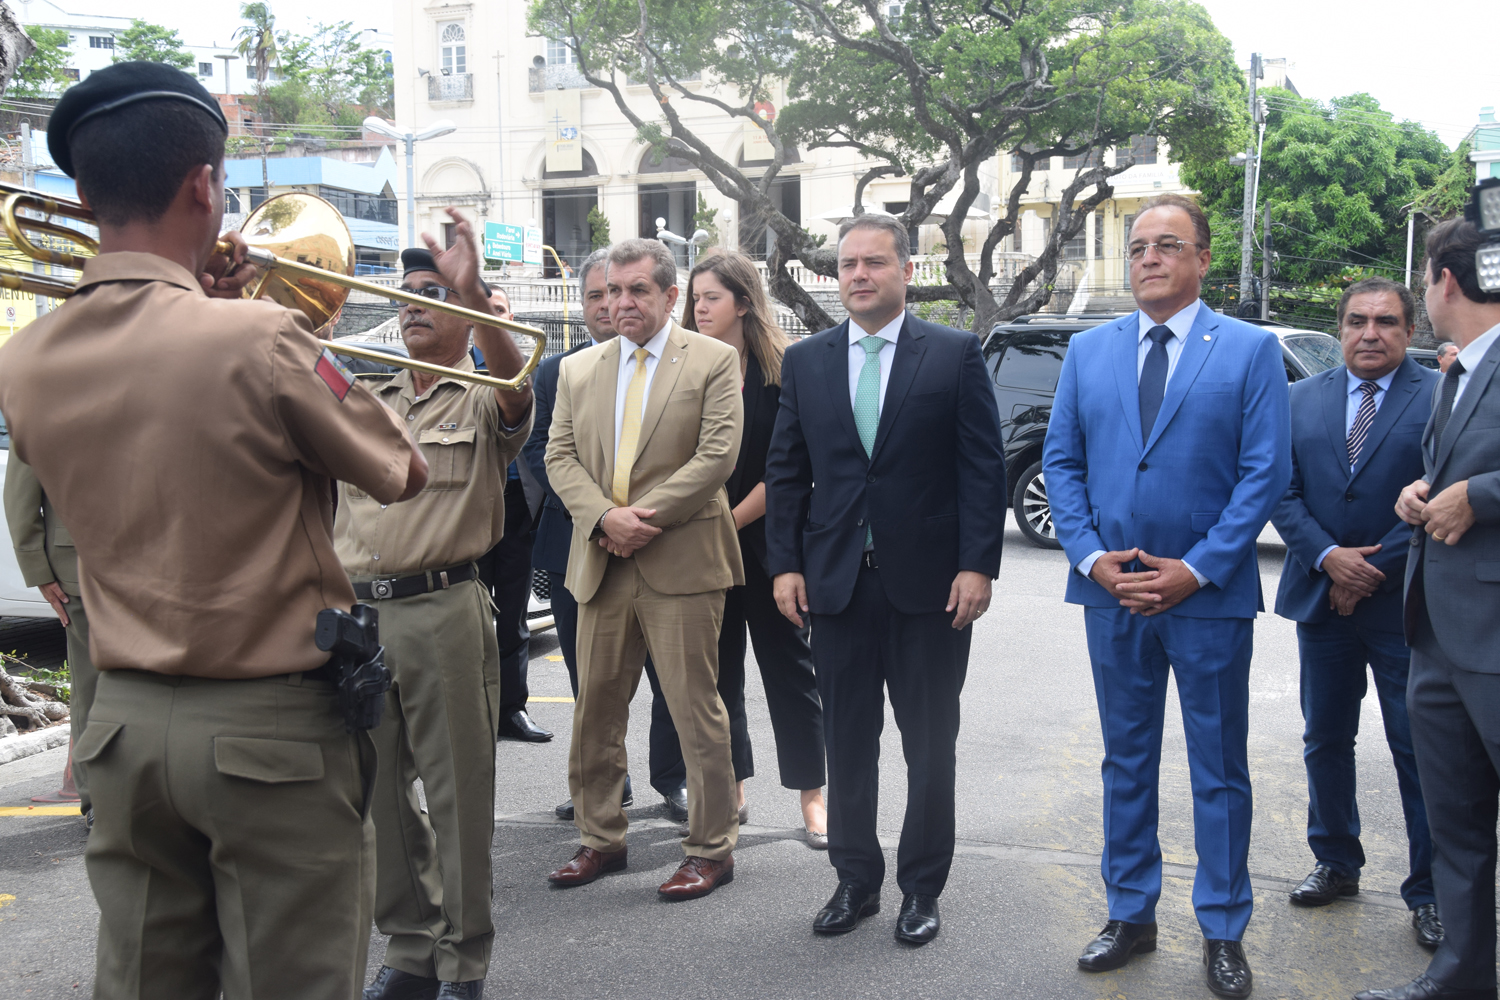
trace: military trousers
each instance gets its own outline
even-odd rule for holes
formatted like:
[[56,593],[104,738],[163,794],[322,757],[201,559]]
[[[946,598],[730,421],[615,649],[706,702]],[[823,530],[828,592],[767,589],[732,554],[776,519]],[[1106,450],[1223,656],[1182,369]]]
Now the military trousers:
[[628,824],[621,802],[627,767],[625,740],[629,711],[648,654],[653,660],[664,698],[679,737],[686,774],[688,833],[682,844],[685,854],[720,861],[732,852],[739,832],[728,713],[717,690],[719,631],[722,623],[725,590],[686,595],[661,594],[647,584],[634,560],[611,556],[601,584],[591,600],[579,604],[576,645],[579,691],[576,699],[569,765],[570,791],[582,844],[604,852],[623,848]]
[[[381,724],[371,734],[377,747],[378,770],[372,808],[377,840],[376,927],[390,938],[384,964],[408,973],[457,983],[485,979],[494,932],[491,914],[491,845],[494,827],[496,725],[499,700],[499,658],[491,600],[477,580],[427,594],[371,602],[378,609],[381,640],[393,678]],[[414,783],[420,777],[426,802],[424,814]]]
[[217,680],[116,670],[103,673],[75,756],[91,773],[95,822],[85,853],[86,868],[100,912],[94,992],[95,1000],[215,1000],[265,1000],[354,998],[364,981],[374,889],[374,830],[363,814],[362,766],[374,766],[367,737],[346,735],[333,686],[295,674],[256,680]]
[[[71,687],[69,702],[70,734],[71,744],[76,747],[85,731],[98,680],[98,674],[93,666],[89,649],[89,625],[82,598],[76,595],[69,595],[69,602],[64,606],[70,620],[66,630],[66,645]],[[80,797],[80,810],[86,812],[92,807],[87,778],[87,768],[79,763],[75,752],[72,766],[74,783]]]

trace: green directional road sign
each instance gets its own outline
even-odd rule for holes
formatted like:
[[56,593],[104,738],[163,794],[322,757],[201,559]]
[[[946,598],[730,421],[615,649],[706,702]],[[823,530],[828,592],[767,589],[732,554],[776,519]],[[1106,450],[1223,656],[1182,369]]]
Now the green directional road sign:
[[485,222],[484,256],[489,260],[513,263],[542,264],[542,230],[537,227]]

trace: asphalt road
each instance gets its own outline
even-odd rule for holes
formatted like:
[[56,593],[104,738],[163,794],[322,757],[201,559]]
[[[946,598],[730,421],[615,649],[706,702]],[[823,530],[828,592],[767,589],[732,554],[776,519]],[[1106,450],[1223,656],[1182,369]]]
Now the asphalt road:
[[[942,904],[943,934],[919,950],[894,942],[894,848],[906,797],[898,731],[888,719],[883,738],[881,832],[891,853],[883,912],[847,936],[827,940],[811,934],[811,919],[836,883],[826,857],[802,843],[796,793],[779,787],[764,695],[753,670],[746,695],[760,775],[747,783],[752,822],[741,830],[734,882],[706,899],[673,905],[659,901],[654,890],[680,863],[679,828],[668,822],[645,780],[648,686],[641,684],[628,743],[636,782],[628,870],[582,888],[555,891],[544,878],[575,849],[576,830],[552,818],[552,807],[566,797],[566,760],[571,704],[532,701],[532,714],[558,738],[545,745],[504,743],[499,746],[494,887],[495,944],[487,997],[580,1000],[644,996],[736,998],[866,997],[1207,998],[1190,895],[1194,860],[1188,775],[1174,691],[1170,696],[1163,766],[1161,840],[1167,864],[1159,950],[1110,975],[1082,974],[1073,961],[1107,916],[1097,867],[1101,848],[1100,738],[1080,609],[1062,603],[1066,566],[1061,554],[1028,547],[1012,526],[993,608],[975,628],[959,746],[959,850]],[[1426,967],[1397,891],[1406,868],[1406,845],[1396,784],[1373,693],[1366,701],[1359,778],[1367,864],[1361,895],[1317,910],[1292,908],[1285,894],[1313,865],[1304,838],[1306,807],[1294,628],[1274,616],[1261,616],[1255,629],[1250,757],[1257,806],[1250,862],[1257,906],[1245,942],[1260,998],[1340,998],[1370,986],[1403,983]],[[78,997],[92,986],[94,908],[82,862],[85,834],[74,818],[0,816],[0,996]],[[20,805],[57,785],[62,750],[0,767],[0,805]],[[567,677],[551,635],[533,640],[532,697],[567,697]],[[1282,552],[1265,546],[1260,553],[1265,592],[1274,594]],[[378,968],[382,944],[372,942],[371,972]]]

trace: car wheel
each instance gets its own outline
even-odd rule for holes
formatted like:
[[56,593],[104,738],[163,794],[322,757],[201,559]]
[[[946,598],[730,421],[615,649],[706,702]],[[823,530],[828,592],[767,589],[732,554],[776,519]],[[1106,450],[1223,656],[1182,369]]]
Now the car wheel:
[[1042,462],[1038,461],[1027,468],[1017,481],[1012,498],[1012,505],[1019,528],[1028,541],[1039,547],[1049,549],[1062,549],[1062,544],[1058,541],[1044,483]]

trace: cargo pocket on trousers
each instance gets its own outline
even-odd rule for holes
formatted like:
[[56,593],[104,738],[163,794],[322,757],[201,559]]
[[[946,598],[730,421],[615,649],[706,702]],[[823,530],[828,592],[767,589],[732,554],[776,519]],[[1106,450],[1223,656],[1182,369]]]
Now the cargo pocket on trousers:
[[122,723],[95,721],[91,720],[73,750],[72,756],[75,763],[85,764],[95,761],[124,727]]
[[322,749],[319,744],[259,738],[221,736],[214,739],[215,766],[220,774],[271,784],[288,783],[319,780],[324,776]]

